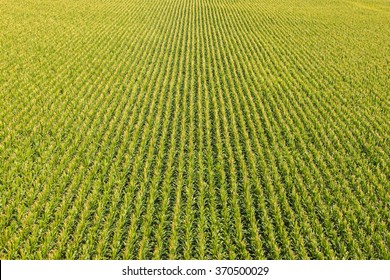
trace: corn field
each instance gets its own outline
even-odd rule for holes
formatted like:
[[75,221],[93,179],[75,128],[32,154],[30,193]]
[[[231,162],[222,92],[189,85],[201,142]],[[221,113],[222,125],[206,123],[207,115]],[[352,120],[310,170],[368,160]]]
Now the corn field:
[[390,259],[390,2],[385,0],[80,0],[0,0],[0,259]]

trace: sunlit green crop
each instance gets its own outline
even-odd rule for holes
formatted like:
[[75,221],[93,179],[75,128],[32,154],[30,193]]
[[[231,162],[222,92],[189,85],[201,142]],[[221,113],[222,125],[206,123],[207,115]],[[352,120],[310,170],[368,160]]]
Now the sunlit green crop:
[[385,0],[97,0],[0,0],[0,259],[390,259],[390,2]]

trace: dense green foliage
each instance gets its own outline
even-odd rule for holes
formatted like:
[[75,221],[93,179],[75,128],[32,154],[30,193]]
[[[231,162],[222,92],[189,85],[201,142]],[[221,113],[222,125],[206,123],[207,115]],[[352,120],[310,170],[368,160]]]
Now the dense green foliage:
[[93,0],[0,0],[0,257],[4,259],[139,259],[308,259],[390,259],[390,97],[390,2],[385,0]]

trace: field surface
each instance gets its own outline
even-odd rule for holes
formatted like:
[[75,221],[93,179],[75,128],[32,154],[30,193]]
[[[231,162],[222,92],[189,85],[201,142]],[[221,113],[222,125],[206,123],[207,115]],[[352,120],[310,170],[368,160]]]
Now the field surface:
[[342,259],[390,259],[390,1],[336,0],[0,0],[0,259]]

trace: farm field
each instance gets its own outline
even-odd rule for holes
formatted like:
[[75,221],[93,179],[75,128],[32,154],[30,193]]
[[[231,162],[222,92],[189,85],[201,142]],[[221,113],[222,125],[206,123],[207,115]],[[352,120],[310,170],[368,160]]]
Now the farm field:
[[85,0],[0,0],[0,259],[390,259],[390,1],[379,0]]

